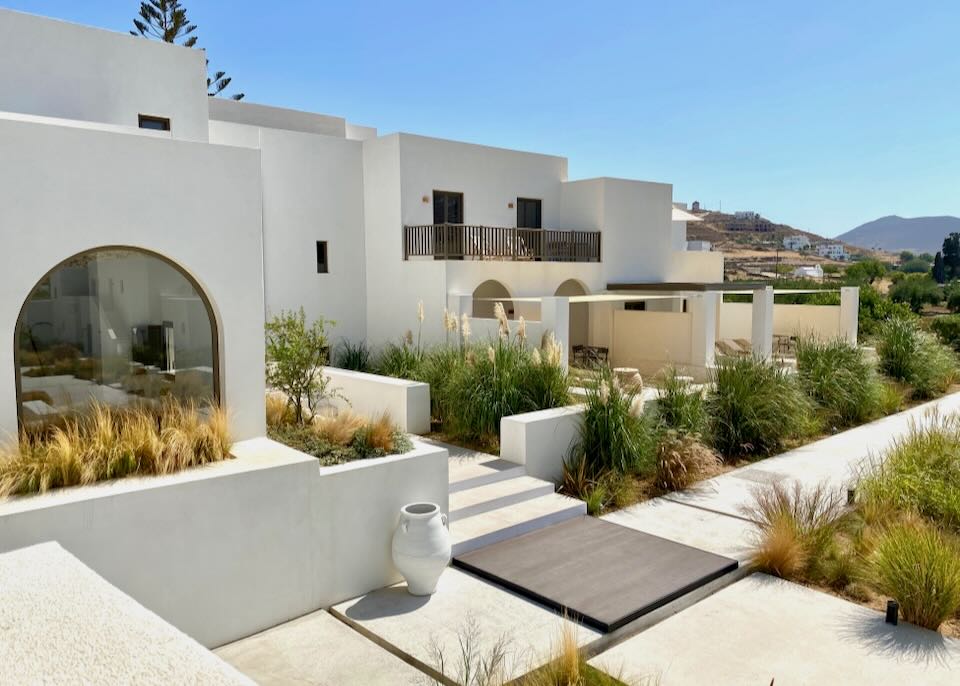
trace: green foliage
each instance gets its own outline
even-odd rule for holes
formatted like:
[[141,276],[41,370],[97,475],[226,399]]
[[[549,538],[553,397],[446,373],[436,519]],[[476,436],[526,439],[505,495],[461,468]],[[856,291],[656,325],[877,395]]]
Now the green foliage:
[[931,526],[918,523],[894,525],[882,533],[872,554],[868,559],[867,574],[871,582],[878,591],[897,600],[904,620],[933,631],[960,609],[960,551],[955,543]]
[[[955,350],[960,351],[960,315],[954,315],[942,316],[934,318],[930,324],[932,330],[937,335],[941,342],[952,347]],[[960,294],[957,294],[959,300]]]
[[667,428],[685,434],[705,434],[708,428],[708,420],[705,397],[700,390],[691,388],[689,382],[681,377],[677,370],[671,367],[664,372],[660,386],[660,396],[657,401],[657,412],[660,422]]
[[949,280],[960,279],[960,233],[950,233],[944,240],[942,246],[942,254],[945,280]]
[[268,386],[283,392],[291,401],[297,423],[304,421],[304,400],[311,410],[316,402],[328,394],[328,380],[322,373],[321,367],[325,364],[328,345],[325,328],[334,322],[320,318],[307,327],[304,311],[301,307],[298,312],[282,311],[266,323],[266,374]]
[[937,416],[929,418],[926,423],[915,423],[904,437],[898,438],[887,452],[885,460],[874,462],[861,480],[857,490],[861,501],[879,511],[894,509],[914,512],[927,518],[938,524],[960,532],[960,418],[956,416]]
[[900,251],[899,258],[901,263],[904,263],[914,259],[916,257],[914,253],[908,250]]
[[933,264],[931,270],[931,274],[935,281],[942,284],[946,281],[946,271],[942,253],[938,251],[933,260]]
[[589,473],[598,474],[607,471],[622,473],[650,473],[654,465],[654,443],[652,430],[644,416],[636,409],[639,405],[637,389],[621,387],[610,367],[605,365],[598,368],[596,380],[586,387],[585,409],[577,441],[571,451],[571,462],[583,460]]
[[921,330],[914,318],[894,317],[881,324],[876,345],[881,371],[891,378],[910,385],[915,398],[929,398],[945,391],[957,376],[957,362],[953,352],[930,334]]
[[947,307],[953,312],[957,313],[960,312],[960,281],[953,280],[944,286],[944,296]]
[[931,266],[929,262],[918,258],[914,258],[900,265],[900,270],[908,274],[925,274],[930,271]]
[[[893,316],[900,316],[909,317],[911,313],[909,307],[901,303],[895,303],[881,294],[874,288],[870,286],[861,286],[859,294],[859,313],[858,326],[860,336],[867,337],[875,334],[881,322]],[[894,272],[894,274],[903,277],[902,273]]]
[[419,380],[421,357],[411,345],[404,341],[399,344],[393,343],[388,344],[380,354],[374,367],[377,374],[411,380]]
[[850,284],[856,285],[871,284],[885,275],[887,271],[887,266],[878,260],[874,259],[866,259],[848,266],[845,271],[845,281]]
[[721,359],[713,375],[714,387],[708,396],[708,408],[711,418],[711,433],[714,447],[728,458],[749,455],[768,455],[780,450],[788,440],[809,434],[814,429],[812,401],[803,393],[798,380],[784,370],[769,363],[753,357]]
[[363,372],[367,372],[371,371],[372,365],[372,355],[370,350],[365,341],[352,342],[344,338],[335,349],[334,358],[334,363],[338,368]]
[[941,302],[943,295],[939,285],[926,273],[926,267],[922,275],[912,276],[902,279],[889,290],[889,298],[894,302],[907,304],[913,312],[919,313],[926,304],[934,305]]
[[840,339],[824,342],[812,338],[798,340],[796,353],[799,378],[805,391],[814,401],[827,425],[838,428],[855,425],[875,418],[881,412],[882,387],[873,365],[866,360],[863,350]]

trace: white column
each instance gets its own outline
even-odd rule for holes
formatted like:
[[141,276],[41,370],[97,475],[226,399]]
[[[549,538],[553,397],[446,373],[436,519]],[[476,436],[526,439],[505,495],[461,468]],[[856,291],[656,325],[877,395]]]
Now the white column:
[[458,294],[449,293],[447,300],[447,307],[449,311],[461,317],[464,312],[470,317],[472,317],[473,307],[473,299],[472,295]]
[[568,369],[570,352],[569,317],[569,311],[570,305],[568,297],[543,297],[541,301],[541,323],[544,332],[551,331],[562,349],[561,361],[564,369]]
[[707,292],[688,296],[688,311],[691,315],[692,334],[690,364],[694,367],[709,368],[714,364],[718,309],[721,294],[717,292]]
[[840,337],[848,342],[852,345],[857,345],[858,337],[859,293],[859,287],[841,287],[840,292],[841,297],[840,304]]
[[752,322],[752,349],[754,354],[762,359],[768,359],[772,356],[774,295],[772,287],[768,286],[753,291]]

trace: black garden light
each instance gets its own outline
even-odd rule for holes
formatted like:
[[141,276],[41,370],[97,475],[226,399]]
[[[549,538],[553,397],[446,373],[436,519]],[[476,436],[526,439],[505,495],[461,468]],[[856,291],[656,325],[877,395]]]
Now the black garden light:
[[899,605],[896,600],[891,599],[887,601],[885,621],[887,623],[896,626],[898,623]]

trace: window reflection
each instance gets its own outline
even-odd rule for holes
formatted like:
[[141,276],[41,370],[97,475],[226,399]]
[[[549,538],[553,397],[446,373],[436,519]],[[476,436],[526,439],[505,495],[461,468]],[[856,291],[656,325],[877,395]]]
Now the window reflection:
[[135,250],[111,248],[80,254],[57,267],[35,287],[23,309],[18,326],[18,374],[22,422],[27,426],[48,422],[84,410],[93,402],[122,407],[139,402],[154,402],[164,397],[207,402],[216,399],[215,366],[215,330],[206,301],[183,272],[157,256]]

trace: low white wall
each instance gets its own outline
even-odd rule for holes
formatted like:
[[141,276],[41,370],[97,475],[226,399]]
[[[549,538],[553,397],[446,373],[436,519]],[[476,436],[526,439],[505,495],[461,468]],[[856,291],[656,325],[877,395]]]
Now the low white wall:
[[[841,307],[836,305],[773,304],[773,334],[789,336],[801,334],[811,334],[824,339],[832,339],[841,335]],[[721,305],[719,321],[719,339],[741,338],[751,340],[752,334],[752,303],[737,303],[725,302]]]
[[534,477],[555,482],[560,482],[563,464],[577,438],[584,411],[583,406],[577,405],[538,411],[505,417],[501,419],[500,433],[501,437],[500,450],[501,459],[525,465],[527,474]]
[[691,361],[692,319],[690,313],[676,312],[613,310],[614,332],[611,354],[613,365],[643,368],[646,363],[657,362],[672,364],[685,364]]
[[411,453],[323,468],[311,457],[261,437],[235,445],[237,459],[169,476],[127,479],[0,502],[0,553],[53,539],[119,589],[207,647],[215,647],[399,580],[391,561],[390,543],[401,505],[414,501],[432,501],[448,512],[448,458],[446,450],[418,443]]
[[348,406],[358,413],[374,417],[384,412],[388,413],[401,430],[416,434],[424,434],[430,432],[430,390],[428,384],[390,377],[342,369],[334,367],[324,367],[324,374],[329,377],[332,387],[338,390],[348,402],[333,397],[330,402],[340,407]]

